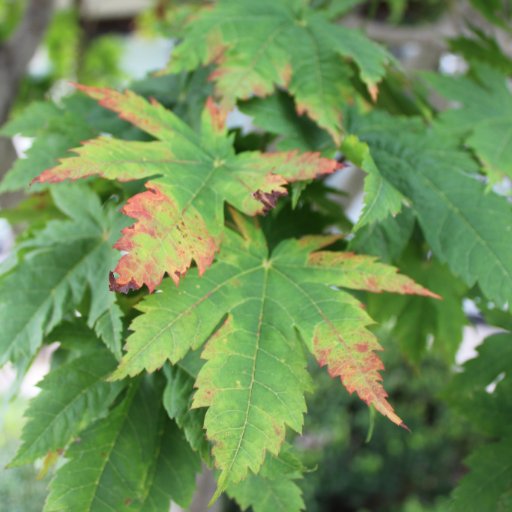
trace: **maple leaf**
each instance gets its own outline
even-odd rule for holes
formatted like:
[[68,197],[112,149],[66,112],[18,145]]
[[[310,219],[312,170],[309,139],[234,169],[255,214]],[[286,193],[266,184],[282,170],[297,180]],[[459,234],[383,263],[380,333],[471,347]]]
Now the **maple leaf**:
[[456,512],[479,512],[483,510],[506,512],[510,509],[510,499],[512,475],[512,436],[497,443],[485,445],[476,450],[465,460],[471,471],[468,475],[464,476],[453,494],[454,500],[449,511]]
[[82,147],[74,150],[78,156],[65,159],[56,167],[44,171],[35,182],[56,182],[96,175],[111,179],[127,181],[151,178],[146,183],[146,191],[132,197],[122,209],[125,214],[137,220],[135,224],[123,230],[123,235],[114,247],[128,253],[121,257],[111,283],[113,289],[124,292],[146,284],[151,292],[160,283],[166,271],[177,284],[194,259],[201,275],[210,264],[219,246],[224,224],[223,209],[225,200],[248,215],[263,213],[274,206],[279,196],[286,194],[285,185],[289,182],[310,179],[318,175],[333,172],[339,165],[314,153],[283,152],[264,154],[256,152],[235,153],[224,125],[224,117],[210,99],[203,114],[201,132],[197,133],[172,113],[154,101],[150,103],[130,91],[120,93],[112,90],[79,86],[79,88],[125,119],[158,139],[150,142],[126,141],[103,137],[88,142]]
[[458,134],[462,135],[468,146],[473,148],[483,164],[483,169],[488,175],[492,182],[497,182],[505,176],[512,177],[512,102],[512,95],[509,89],[506,76],[486,65],[480,63],[473,66],[474,79],[469,76],[453,77],[431,74],[425,74],[428,83],[434,87],[437,92],[455,102],[458,106],[440,113],[440,122],[442,126],[452,136]]
[[391,267],[377,262],[374,257],[316,250],[337,240],[336,236],[314,236],[283,242],[270,254],[260,229],[232,212],[241,235],[226,229],[223,247],[217,261],[201,279],[194,268],[177,289],[168,281],[162,282],[161,292],[151,296],[137,306],[143,313],[130,326],[134,332],[127,340],[127,352],[111,378],[116,379],[159,368],[167,359],[176,364],[191,349],[198,349],[214,331],[202,354],[206,362],[198,373],[193,407],[209,407],[204,420],[208,438],[214,443],[213,454],[220,469],[219,492],[230,482],[240,481],[251,470],[257,473],[267,450],[275,456],[284,440],[286,424],[296,431],[301,430],[305,405],[304,392],[310,390],[310,380],[305,370],[306,362],[299,338],[333,377],[340,377],[344,385],[397,424],[403,424],[386,399],[379,372],[384,367],[374,352],[381,348],[373,334],[365,328],[372,320],[352,295],[333,287],[343,287],[376,292],[387,291],[435,296]]
[[120,382],[114,386],[104,380],[115,367],[115,359],[103,348],[76,358],[52,371],[38,386],[42,391],[30,403],[25,415],[27,420],[22,433],[22,444],[10,465],[11,467],[29,463],[51,451],[63,450],[78,433],[108,410],[109,406],[124,387]]
[[[510,413],[512,406],[512,336],[510,332],[491,335],[477,348],[478,356],[464,363],[463,371],[456,375],[445,392],[445,397],[460,414],[470,421],[471,425],[492,438],[496,442],[482,445],[472,452],[465,462],[470,470],[461,480],[453,493],[453,501],[450,510],[457,512],[462,511],[475,512],[486,510],[505,512],[510,509],[512,470],[512,437],[510,427]],[[493,390],[489,389],[489,384],[493,384]]]
[[492,192],[485,193],[484,186],[478,178],[479,167],[469,155],[458,147],[458,142],[435,129],[425,127],[420,118],[395,118],[383,112],[377,112],[364,116],[351,109],[347,116],[347,129],[368,145],[373,160],[380,175],[409,200],[425,236],[435,256],[442,262],[446,262],[454,275],[459,276],[470,286],[478,283],[484,294],[499,305],[512,301],[512,253],[509,241],[512,230],[512,210],[506,199]]
[[[102,132],[114,133],[118,135],[130,135],[129,130],[133,128],[114,115],[98,106],[96,102],[82,95],[74,95],[64,99],[60,106],[50,102],[34,102],[29,105],[17,116],[1,128],[2,135],[14,136],[18,134],[35,138],[32,146],[27,150],[26,158],[17,159],[0,184],[0,192],[22,189],[29,190],[30,182],[46,169],[56,164],[59,158],[69,155],[68,150],[79,145],[81,141],[97,136]],[[36,190],[41,189],[43,185],[37,185]]]
[[368,145],[360,141],[355,135],[348,135],[343,141],[341,149],[348,159],[363,170],[368,173],[364,186],[364,207],[359,219],[353,229],[356,231],[365,225],[380,221],[391,215],[395,217],[401,209],[404,198],[400,192],[382,177],[371,155]]
[[400,257],[407,245],[412,235],[415,224],[415,218],[414,214],[410,208],[403,208],[401,212],[395,217],[388,215],[384,220],[363,226],[356,232],[354,238],[348,243],[348,249],[352,251],[376,256],[382,261],[387,263],[396,262]]
[[278,457],[268,457],[257,475],[251,474],[243,481],[229,486],[226,493],[231,497],[236,500],[243,511],[250,509],[256,512],[299,512],[305,509],[301,490],[295,481],[302,476],[304,469],[299,461],[293,454],[289,446],[285,444]]
[[[29,361],[39,348],[45,336],[69,314],[79,307],[86,291],[90,291],[90,305],[86,313],[88,326],[95,328],[111,348],[120,343],[121,333],[121,323],[116,315],[120,311],[115,304],[115,297],[108,289],[107,281],[110,268],[116,264],[120,254],[111,247],[126,223],[125,219],[110,205],[103,208],[97,195],[83,185],[74,184],[51,188],[52,197],[59,209],[70,218],[63,220],[54,220],[49,222],[46,227],[22,245],[22,260],[9,272],[0,277],[0,323],[2,327],[2,335],[0,339],[0,365],[6,361]],[[107,321],[105,315],[111,316],[111,321]]]
[[163,396],[163,404],[170,418],[173,419],[183,432],[192,449],[199,452],[204,460],[209,460],[209,447],[204,435],[203,427],[204,419],[204,410],[191,409],[193,389],[195,378],[179,366],[175,366],[165,365],[163,370],[166,377],[167,381]]
[[493,36],[473,25],[468,25],[468,35],[451,38],[447,42],[451,51],[463,57],[471,66],[474,64],[483,63],[496,69],[508,76],[512,73],[512,60],[505,53]]
[[[474,428],[492,438],[506,437],[510,435],[510,425],[508,420],[512,406],[512,335],[509,331],[490,336],[477,348],[478,356],[469,360],[464,364],[462,372],[456,374],[450,383],[444,394],[454,410],[468,419]],[[493,384],[492,392],[489,392],[489,384]]]
[[138,381],[132,384],[123,399],[112,411],[107,418],[100,419],[80,433],[80,441],[72,445],[66,453],[67,463],[59,468],[50,484],[50,491],[44,507],[44,512],[56,512],[64,510],[87,512],[96,510],[137,511],[160,511],[169,509],[171,499],[182,506],[187,506],[190,502],[195,485],[195,477],[200,468],[199,457],[189,447],[175,423],[168,418],[161,403],[161,396],[152,384]]
[[336,154],[337,148],[330,135],[322,129],[307,116],[297,114],[295,102],[291,96],[282,90],[278,90],[273,95],[263,98],[254,97],[247,101],[240,103],[239,107],[242,112],[250,116],[255,126],[277,136],[273,142],[279,150],[288,150],[296,148],[305,151],[320,151],[324,154]]
[[402,350],[414,364],[419,364],[429,348],[431,352],[441,354],[449,365],[454,363],[455,355],[463,338],[463,328],[467,320],[463,308],[463,299],[467,292],[467,287],[458,279],[454,277],[446,266],[441,264],[434,258],[423,258],[410,247],[399,261],[398,266],[416,281],[443,297],[443,301],[431,301],[422,297],[403,296],[383,297],[374,295],[368,298],[368,312],[380,323],[384,323],[393,317],[392,337],[400,344]]
[[366,83],[371,95],[376,97],[378,91],[377,84],[385,74],[385,66],[392,57],[380,46],[367,39],[361,32],[330,22],[326,15],[307,6],[300,0],[261,0],[257,2],[250,0],[222,0],[212,9],[207,9],[192,22],[185,34],[184,41],[173,52],[169,68],[171,72],[193,69],[216,61],[217,67],[212,76],[224,108],[230,109],[237,99],[247,99],[253,95],[266,96],[273,92],[275,86],[286,87],[295,96],[298,112],[305,112],[321,126],[327,129],[336,142],[340,142],[341,122],[340,102],[349,83],[351,72],[350,67],[342,58],[352,58],[359,68],[362,80]]

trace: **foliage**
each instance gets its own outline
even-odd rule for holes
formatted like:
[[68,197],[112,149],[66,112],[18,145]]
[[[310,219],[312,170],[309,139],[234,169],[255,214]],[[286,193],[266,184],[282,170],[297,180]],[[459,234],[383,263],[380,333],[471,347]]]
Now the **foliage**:
[[[510,177],[512,158],[507,145],[510,98],[505,54],[480,33],[453,45],[499,55],[486,66],[475,57],[466,76],[450,78],[433,74],[405,79],[388,51],[337,20],[359,2],[331,2],[222,0],[214,5],[179,5],[177,15],[154,10],[161,32],[186,21],[167,70],[123,90],[84,85],[60,103],[34,102],[2,130],[36,137],[27,158],[16,163],[2,183],[2,191],[24,190],[35,193],[8,217],[23,220],[27,228],[0,276],[0,362],[11,361],[22,376],[45,344],[58,343],[50,372],[40,384],[41,391],[27,409],[21,445],[10,466],[32,463],[42,457],[46,471],[56,462],[45,510],[166,511],[171,501],[188,506],[202,461],[214,469],[218,484],[214,499],[224,492],[244,509],[301,511],[305,505],[300,479],[315,461],[301,456],[300,444],[319,427],[305,418],[308,394],[330,375],[333,409],[343,386],[391,422],[387,428],[378,423],[375,444],[382,444],[383,428],[403,454],[406,433],[393,425],[436,423],[425,409],[408,417],[393,409],[403,387],[413,401],[417,376],[410,370],[398,372],[402,381],[384,385],[380,352],[384,343],[398,368],[404,368],[399,351],[418,369],[430,352],[451,366],[467,322],[462,303],[471,298],[487,319],[510,331],[508,308],[512,300],[511,204],[492,187]],[[494,442],[482,445],[467,459],[470,470],[453,493],[452,510],[508,510],[510,497],[510,337],[508,332],[485,341],[479,356],[451,379],[444,399]],[[354,224],[348,220],[343,205],[348,196],[333,188],[332,174],[345,173],[350,162],[365,173],[363,210]],[[251,133],[227,127],[226,114],[235,106],[253,118]],[[427,100],[424,83],[458,104],[440,113]],[[359,407],[343,400],[343,415],[352,410],[359,438],[363,422]],[[458,430],[446,460],[455,468],[462,437]],[[443,457],[439,445],[420,436],[413,439]],[[359,464],[375,468],[371,443]],[[430,390],[436,393],[450,376],[445,370]],[[370,506],[355,496],[352,507]]]
[[[57,9],[52,18],[42,42],[39,52],[39,64],[23,78],[14,108],[17,114],[33,101],[43,99],[63,82],[74,80],[86,84],[92,83],[99,85],[106,83],[117,85],[121,83],[124,77],[120,67],[121,42],[119,38],[110,34],[102,34],[88,45],[76,8]],[[0,0],[0,41],[8,38],[19,24],[26,4],[26,0]]]

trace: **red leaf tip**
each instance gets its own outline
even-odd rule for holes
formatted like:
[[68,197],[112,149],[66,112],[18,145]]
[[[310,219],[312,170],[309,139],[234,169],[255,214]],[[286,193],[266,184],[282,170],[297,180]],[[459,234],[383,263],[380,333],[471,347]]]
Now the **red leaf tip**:
[[407,432],[412,433],[410,428],[402,421],[398,426],[402,428],[407,431]]
[[208,97],[206,104],[206,108],[209,114],[211,120],[212,126],[216,132],[220,132],[224,129],[226,120],[226,112],[221,109],[214,101],[212,97]]

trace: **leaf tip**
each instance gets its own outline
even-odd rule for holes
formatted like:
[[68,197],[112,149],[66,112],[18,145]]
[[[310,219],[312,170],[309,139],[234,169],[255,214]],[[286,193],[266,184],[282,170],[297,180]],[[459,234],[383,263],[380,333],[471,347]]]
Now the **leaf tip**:
[[402,428],[408,432],[411,433],[411,430],[402,420],[401,423],[397,425]]
[[377,101],[379,93],[379,89],[377,84],[369,84],[368,87],[368,91],[372,100],[375,103]]
[[212,97],[208,97],[206,103],[206,109],[209,115],[210,120],[212,126],[216,132],[221,132],[224,130],[226,119],[227,114],[225,110],[218,106],[215,102]]

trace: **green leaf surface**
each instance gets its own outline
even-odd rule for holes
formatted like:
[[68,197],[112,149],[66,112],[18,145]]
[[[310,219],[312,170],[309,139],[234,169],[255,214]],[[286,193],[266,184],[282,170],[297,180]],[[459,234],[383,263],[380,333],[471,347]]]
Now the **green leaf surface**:
[[396,216],[401,209],[404,198],[401,193],[386,180],[383,177],[379,171],[371,155],[368,145],[362,142],[355,135],[348,135],[343,141],[341,148],[342,151],[349,160],[367,173],[364,188],[364,206],[361,214],[354,228],[354,232],[366,225],[381,221],[390,215]]
[[488,337],[478,348],[478,356],[465,362],[462,372],[457,373],[444,394],[454,409],[469,420],[471,426],[499,441],[481,446],[471,453],[466,462],[470,472],[460,480],[453,494],[454,499],[450,511],[476,512],[482,510],[506,511],[512,488],[512,439],[510,427],[510,412],[512,408],[512,335],[508,333],[499,333]]
[[[130,135],[130,126],[99,107],[89,99],[77,94],[65,99],[61,107],[49,102],[33,102],[22,112],[1,129],[3,134],[12,136],[19,134],[35,138],[33,144],[28,150],[25,158],[17,159],[0,184],[0,192],[4,192],[22,189],[27,190],[33,179],[46,169],[56,165],[58,158],[69,155],[68,151],[85,140],[97,136],[100,132]],[[43,185],[35,185],[31,190],[40,190]]]
[[127,341],[127,351],[113,377],[118,379],[144,370],[153,371],[168,360],[175,364],[191,349],[197,349],[209,338],[202,355],[206,362],[197,376],[193,407],[208,407],[205,423],[208,438],[212,443],[217,467],[221,470],[218,493],[230,482],[239,482],[249,471],[258,472],[267,451],[276,456],[284,439],[286,425],[299,433],[305,408],[304,392],[310,390],[310,380],[305,370],[306,362],[297,332],[322,366],[327,365],[332,377],[340,377],[350,392],[356,391],[359,396],[397,424],[402,423],[386,399],[379,371],[384,367],[373,351],[381,349],[378,342],[366,327],[372,321],[351,295],[331,286],[403,293],[431,294],[406,277],[397,274],[394,268],[376,262],[372,257],[316,250],[335,241],[337,237],[310,237],[282,242],[269,256],[266,244],[257,228],[233,212],[242,236],[227,230],[220,258],[203,278],[194,270],[176,290],[170,281],[163,281],[161,292],[147,298],[138,307],[144,314],[136,318],[130,327],[134,332]]
[[467,292],[467,287],[458,279],[453,276],[445,265],[432,258],[428,258],[409,249],[397,263],[398,267],[417,282],[441,296],[443,301],[426,300],[422,297],[396,296],[389,297],[371,296],[368,300],[368,312],[379,322],[384,322],[390,318],[394,319],[392,335],[399,343],[402,350],[413,363],[419,365],[429,349],[433,352],[441,355],[448,364],[454,363],[456,353],[462,340],[463,330],[467,320],[463,310],[463,300]]
[[463,36],[452,38],[448,42],[451,51],[463,56],[465,60],[471,63],[476,62],[484,63],[496,69],[505,75],[510,76],[512,73],[512,59],[503,52],[495,38],[494,38],[475,26],[469,25],[470,36]]
[[304,2],[293,0],[279,1],[223,0],[213,9],[207,9],[192,22],[185,34],[184,41],[174,50],[169,68],[173,72],[193,69],[202,64],[219,63],[213,75],[217,94],[221,97],[224,108],[230,109],[238,99],[247,99],[254,95],[266,96],[272,93],[275,86],[286,87],[295,97],[298,113],[306,113],[321,126],[328,130],[336,142],[340,142],[341,124],[340,100],[350,87],[349,82],[351,71],[344,58],[352,59],[359,68],[361,78],[367,85],[374,98],[377,93],[377,84],[384,75],[386,65],[392,57],[381,47],[368,39],[359,31],[331,23],[325,14],[307,7]]
[[299,149],[305,151],[320,151],[334,154],[335,148],[332,139],[327,132],[321,129],[305,115],[299,115],[292,97],[282,91],[276,91],[273,95],[263,98],[256,97],[244,102],[240,106],[241,111],[253,118],[253,123],[259,128],[279,136],[275,146],[281,150]]
[[55,182],[97,175],[122,181],[130,181],[152,177],[145,185],[147,190],[132,197],[124,207],[122,212],[138,221],[124,231],[122,237],[116,244],[116,248],[128,252],[120,260],[111,284],[113,289],[124,292],[147,285],[151,292],[161,281],[166,271],[177,284],[194,259],[201,274],[210,266],[221,242],[223,227],[223,208],[225,200],[250,216],[264,212],[273,207],[279,196],[286,194],[285,184],[332,172],[338,167],[336,162],[322,158],[315,153],[286,152],[263,154],[256,152],[247,152],[236,155],[224,125],[224,118],[212,101],[208,101],[203,117],[201,132],[197,133],[172,113],[155,102],[150,103],[131,92],[119,93],[113,90],[81,87],[83,91],[98,100],[103,105],[158,139],[151,142],[136,142],[107,138],[94,139],[75,151],[78,156],[63,160],[59,166],[47,170],[37,178],[37,182]]
[[472,69],[475,76],[451,77],[434,74],[425,75],[428,82],[437,92],[456,103],[457,107],[443,112],[440,116],[440,121],[443,127],[452,134],[461,134],[467,143],[475,152],[481,161],[484,169],[492,182],[498,181],[505,176],[512,177],[512,95],[507,83],[507,78],[498,71],[484,64],[475,64]]
[[122,351],[122,337],[123,329],[122,320],[123,314],[120,308],[116,303],[112,303],[110,307],[99,317],[94,325],[94,329],[99,338],[104,342],[106,346],[118,360],[121,359]]
[[295,480],[301,477],[301,464],[292,454],[289,450],[284,449],[278,457],[271,457],[267,458],[258,475],[251,474],[243,481],[229,486],[227,490],[228,495],[237,501],[240,506],[244,511],[250,508],[255,512],[299,512],[305,509],[301,490]]
[[25,414],[27,420],[22,433],[22,444],[10,465],[16,466],[32,462],[36,459],[45,456],[47,452],[64,450],[71,441],[90,423],[106,413],[110,405],[123,388],[123,382],[110,383],[105,380],[115,367],[116,360],[104,350],[100,350],[77,358],[57,368],[47,375],[39,385],[41,392],[31,402]]
[[445,396],[449,401],[453,409],[457,411],[469,420],[473,428],[493,437],[510,435],[510,412],[512,408],[512,335],[508,333],[500,333],[488,337],[478,349],[478,357],[471,359],[464,364],[463,371],[456,374],[446,391]]
[[194,389],[195,376],[191,375],[181,367],[176,365],[175,366],[165,365],[164,370],[167,381],[163,396],[163,404],[170,418],[174,420],[183,432],[187,440],[192,448],[200,453],[202,457],[208,459],[209,450],[209,446],[206,440],[203,428],[205,411],[202,409],[191,409]]
[[453,140],[434,130],[425,128],[418,119],[395,118],[383,113],[376,113],[363,117],[352,112],[350,130],[369,145],[373,159],[381,175],[409,199],[428,243],[439,260],[447,263],[452,273],[461,277],[470,287],[477,282],[487,297],[501,305],[512,300],[512,253],[509,246],[509,240],[512,233],[512,209],[505,199],[491,192],[485,193],[484,186],[475,178],[478,168],[469,156],[457,148]]
[[103,209],[97,196],[84,186],[67,186],[54,187],[52,191],[56,205],[71,219],[52,221],[32,239],[25,243],[22,261],[12,270],[0,278],[0,323],[2,327],[2,336],[0,340],[0,362],[29,358],[36,353],[45,335],[49,332],[81,303],[86,290],[90,291],[90,305],[87,315],[87,322],[91,326],[111,307],[115,298],[108,288],[108,274],[120,255],[111,247],[125,221],[111,206]]
[[200,467],[199,459],[191,450],[177,427],[168,417],[160,401],[161,397],[157,390],[144,383],[135,383],[123,400],[107,418],[98,421],[81,434],[80,441],[72,446],[65,454],[69,461],[58,470],[50,485],[50,493],[44,508],[45,512],[75,511],[80,512],[127,511],[168,512],[171,499],[184,507],[189,503],[195,486],[195,476]]
[[512,485],[512,437],[509,437],[499,442],[482,446],[470,455],[466,461],[470,469],[469,474],[463,477],[453,494],[454,501],[449,509],[454,512],[480,512],[484,510],[505,512],[508,508],[500,508],[500,501],[509,499]]
[[364,226],[357,231],[354,237],[349,243],[348,248],[353,251],[376,256],[383,262],[390,263],[397,261],[406,247],[409,240],[413,232],[415,220],[414,215],[410,209],[406,208],[401,211],[396,217],[388,216],[383,221]]

